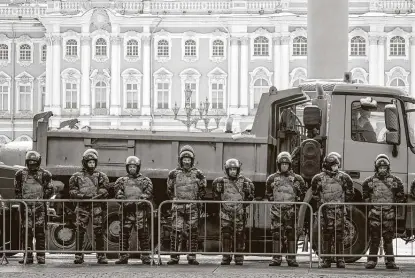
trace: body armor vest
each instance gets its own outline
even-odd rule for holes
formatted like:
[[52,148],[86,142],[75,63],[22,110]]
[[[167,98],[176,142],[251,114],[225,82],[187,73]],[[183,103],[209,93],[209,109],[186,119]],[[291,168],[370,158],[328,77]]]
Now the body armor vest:
[[86,176],[89,174],[84,173],[83,175],[79,177],[79,190],[81,194],[91,195],[92,194],[96,194],[97,190],[97,188],[96,184],[98,184],[98,182],[94,176]]
[[[243,184],[243,180],[241,179],[231,180],[227,178],[224,178],[223,183],[223,192],[221,195],[221,200],[224,201],[244,201]],[[226,211],[231,211],[239,210],[243,208],[243,205],[239,203],[224,203],[226,204],[222,204],[222,208]]]
[[[371,202],[376,203],[393,203],[394,201],[394,195],[391,189],[392,187],[392,182],[394,181],[388,181],[388,177],[383,180],[378,179],[380,178],[374,178],[373,181],[373,193],[371,197]],[[391,206],[374,206],[375,209],[382,210],[380,209],[386,210],[391,208]]]
[[183,171],[179,171],[176,176],[175,193],[175,197],[179,200],[197,200],[198,190],[198,182],[199,180],[197,179],[194,171],[185,172]]
[[[23,199],[43,199],[44,195],[44,193],[43,186],[35,179],[33,175],[29,174],[26,174],[23,182],[22,189],[22,195]],[[33,205],[40,206],[43,204],[39,202],[40,203],[31,203],[27,205]]]
[[135,199],[135,200],[140,198],[143,193],[142,189],[138,180],[136,179],[138,178],[128,178],[124,186],[125,186],[124,190],[124,194],[126,198],[126,199],[131,200]]
[[[292,175],[284,176],[286,175],[279,174],[274,178],[273,187],[273,193],[274,201],[279,202],[296,202],[296,198],[297,194],[294,184],[295,177]],[[275,206],[279,208],[279,207],[284,208],[290,208],[293,206],[289,205],[282,205],[276,204]]]
[[328,176],[330,175],[325,174],[322,179],[322,186],[321,199],[322,203],[324,203],[335,202],[340,203],[345,201],[345,193],[339,177],[339,174],[337,174],[332,177]]

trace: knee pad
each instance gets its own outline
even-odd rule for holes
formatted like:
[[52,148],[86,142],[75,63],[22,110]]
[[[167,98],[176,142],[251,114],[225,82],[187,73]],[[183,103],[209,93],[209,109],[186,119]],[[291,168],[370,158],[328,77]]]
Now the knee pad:
[[281,239],[281,235],[280,232],[273,232],[272,236],[273,240],[278,241]]

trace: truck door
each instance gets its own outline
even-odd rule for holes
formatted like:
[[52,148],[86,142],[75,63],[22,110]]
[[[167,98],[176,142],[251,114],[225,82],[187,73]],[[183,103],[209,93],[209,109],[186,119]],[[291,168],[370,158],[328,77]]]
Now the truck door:
[[[385,117],[384,108],[386,104],[390,104],[392,99],[388,97],[372,97],[377,103],[377,110],[369,112],[365,111],[360,108],[360,99],[368,96],[347,95],[345,104],[346,106],[344,134],[344,161],[344,170],[356,181],[361,184],[366,177],[374,174],[374,161],[377,155],[382,153],[387,155],[390,159],[392,173],[401,178],[406,188],[408,183],[407,176],[407,145],[405,133],[404,122],[401,115],[399,118],[400,130],[400,145],[397,146],[398,153],[396,157],[392,156],[393,146],[386,143],[385,134],[386,130],[385,125]],[[401,103],[397,102],[398,111],[402,111]],[[332,138],[330,140],[337,140]]]

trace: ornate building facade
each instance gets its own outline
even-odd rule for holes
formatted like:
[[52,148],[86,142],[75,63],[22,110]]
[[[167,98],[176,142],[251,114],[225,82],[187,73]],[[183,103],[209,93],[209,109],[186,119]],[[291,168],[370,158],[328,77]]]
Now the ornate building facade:
[[[192,89],[191,106],[197,108],[207,99],[210,107],[209,115],[222,115],[222,127],[226,118],[231,114],[237,127],[242,129],[252,122],[262,93],[267,91],[272,84],[281,89],[297,86],[307,77],[307,0],[206,0],[94,1],[0,1],[0,133],[12,139],[22,135],[31,135],[33,114],[43,111],[52,111],[55,115],[50,122],[55,128],[64,120],[76,118],[93,129],[121,129],[186,130],[185,126],[174,119],[173,107],[180,106],[179,117],[184,115],[185,87]],[[349,68],[356,82],[400,87],[415,97],[415,74],[411,74],[411,69],[415,69],[415,7],[411,1],[350,0],[349,43]]]

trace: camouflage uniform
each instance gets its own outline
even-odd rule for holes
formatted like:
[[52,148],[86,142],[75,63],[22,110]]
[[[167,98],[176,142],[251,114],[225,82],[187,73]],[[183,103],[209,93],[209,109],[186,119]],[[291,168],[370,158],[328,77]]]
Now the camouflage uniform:
[[[225,164],[225,170],[226,176],[217,178],[213,181],[212,188],[214,200],[229,201],[252,201],[254,198],[254,186],[251,180],[240,174],[241,163],[236,159],[228,159]],[[221,220],[222,244],[222,248],[223,252],[231,252],[233,241],[235,244],[235,252],[243,252],[245,248],[245,240],[244,235],[247,216],[246,208],[246,204],[230,203],[221,204],[220,216]],[[223,255],[222,261],[222,265],[229,265],[232,260],[232,255]],[[235,255],[235,264],[242,265],[244,259],[243,255]],[[229,173],[230,168],[236,168],[236,174],[233,178]],[[236,238],[232,238],[234,234]]]
[[[41,158],[40,154],[34,151],[29,151],[26,155],[26,168],[17,171],[15,175],[15,182],[14,180],[16,199],[49,199],[54,194],[54,190],[52,182],[52,177],[51,173],[41,168],[40,169]],[[38,252],[45,249],[45,230],[47,226],[46,220],[47,206],[46,202],[27,202],[28,216],[27,222],[28,226],[28,247],[31,251],[34,236],[36,240],[37,259],[39,264],[45,264],[45,252]],[[21,209],[23,234],[25,231],[25,215],[25,209]],[[33,263],[33,254],[30,250],[27,254],[27,263]],[[23,245],[25,242],[25,236],[23,236]],[[19,262],[24,264],[24,259]]]
[[[363,197],[366,203],[405,203],[405,198],[404,189],[402,181],[397,177],[390,173],[390,163],[389,159],[386,155],[382,154],[375,159],[375,173],[373,176],[366,178],[362,185],[363,191]],[[366,268],[373,269],[377,263],[377,257],[381,236],[383,237],[384,245],[385,255],[393,255],[393,246],[392,242],[395,232],[395,224],[396,212],[394,206],[381,206],[373,205],[370,210],[368,218],[370,227],[371,244],[369,254],[374,256],[368,257]],[[398,269],[394,261],[394,257],[385,257],[385,264],[388,269]],[[387,166],[387,171],[381,171],[378,169],[382,166]]]
[[[86,151],[83,156],[82,162],[83,166],[82,170],[72,175],[69,181],[69,194],[72,199],[104,199],[108,196],[109,186],[109,180],[106,174],[99,171],[95,170],[98,158],[94,152]],[[104,250],[103,228],[102,225],[102,214],[106,206],[104,203],[95,203],[79,202],[75,210],[77,221],[76,220],[77,230],[77,250],[83,250],[83,244],[87,227],[90,219],[92,217],[93,230],[96,244],[96,249],[100,251]],[[106,256],[105,253],[97,253],[98,264],[107,264]],[[84,262],[84,255],[81,253],[76,253],[74,264],[80,264]],[[88,161],[95,161],[95,167],[92,168],[88,167]]]
[[[140,245],[141,251],[145,251],[149,252],[150,248],[150,237],[148,228],[148,218],[151,217],[148,204],[143,202],[122,202],[119,215],[122,220],[122,228],[120,232],[120,250],[129,250],[129,239],[134,225],[136,227],[137,235],[137,240]],[[153,197],[153,186],[151,180],[140,173],[141,162],[139,158],[134,156],[131,156],[126,159],[126,168],[128,175],[120,178],[115,182],[116,194],[116,199],[133,200],[143,200],[152,201]],[[129,254],[120,254],[120,257],[116,264],[124,264],[128,263]],[[151,264],[151,260],[149,254],[142,254],[141,259],[144,264]],[[130,173],[129,168],[130,165],[134,165],[138,168],[135,173]]]
[[[317,202],[318,206],[325,203],[339,203],[352,201],[354,197],[354,192],[353,181],[349,175],[339,170],[332,170],[333,166],[340,166],[340,161],[337,155],[328,155],[323,162],[323,172],[314,176],[311,183],[313,197]],[[328,205],[323,208],[321,221],[323,229],[323,239],[322,254],[331,254],[331,250],[333,243],[333,239],[335,242],[335,250],[337,254],[343,254],[344,252],[343,240],[344,220],[346,209],[344,206]],[[322,268],[326,268],[331,267],[331,259],[327,257],[322,257],[323,261]],[[337,268],[345,268],[344,258],[340,257],[337,257]]]
[[[267,178],[266,185],[266,192],[265,194],[269,201],[284,202],[301,202],[304,198],[307,188],[303,179],[300,175],[295,174],[291,169],[292,161],[291,155],[287,152],[283,152],[278,155],[277,159],[278,171]],[[288,253],[296,253],[297,249],[296,242],[296,233],[295,229],[296,225],[296,209],[295,205],[273,204],[270,211],[271,219],[271,230],[273,237],[273,253],[281,253],[283,249],[288,249]],[[282,260],[280,255],[274,255],[270,264],[270,266],[280,266]],[[287,262],[289,266],[298,266],[295,256],[287,256]],[[287,163],[290,167],[283,171],[281,171],[281,163]],[[285,237],[287,238],[288,243],[285,247]]]
[[[171,200],[199,200],[203,199],[206,193],[206,188],[207,184],[206,179],[202,172],[198,169],[193,167],[194,163],[194,151],[190,146],[186,145],[180,150],[179,159],[179,167],[169,173],[167,181],[167,194]],[[198,228],[199,206],[194,203],[186,204],[172,204],[172,220],[171,243],[171,251],[180,251],[182,242],[182,237],[187,236],[191,254],[187,256],[188,263],[197,265],[195,252],[197,252],[198,246]],[[179,255],[172,254],[168,265],[179,263]],[[184,165],[183,161],[186,157],[191,159],[191,165]]]

